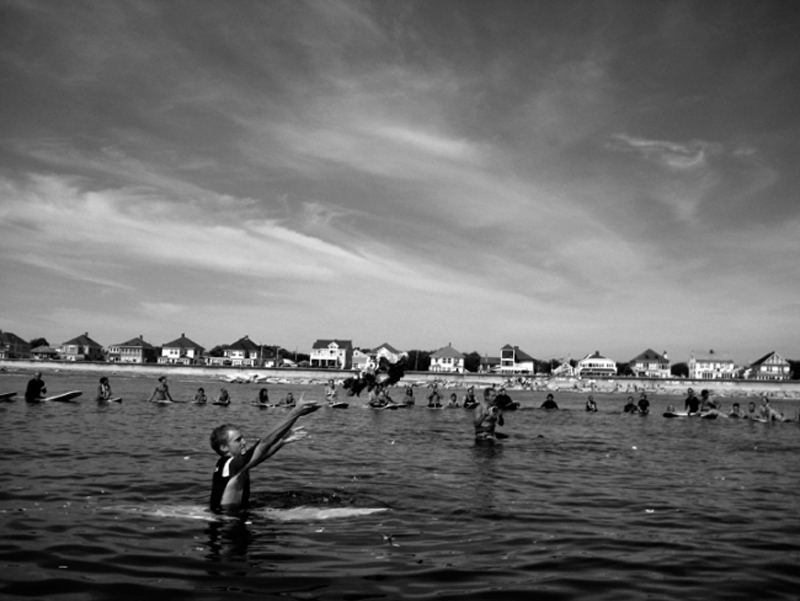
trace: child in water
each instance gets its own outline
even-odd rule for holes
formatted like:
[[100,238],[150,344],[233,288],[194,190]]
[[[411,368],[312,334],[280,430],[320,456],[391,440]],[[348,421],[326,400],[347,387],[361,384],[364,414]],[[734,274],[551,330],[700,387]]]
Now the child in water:
[[194,403],[199,404],[207,404],[207,398],[204,391],[204,388],[200,387],[194,397]]
[[249,504],[250,482],[249,471],[271,456],[286,444],[302,439],[306,433],[299,428],[292,430],[294,423],[302,416],[307,415],[319,409],[319,405],[313,401],[300,403],[276,426],[262,439],[257,441],[251,449],[247,449],[244,437],[236,426],[229,424],[224,424],[211,431],[210,443],[215,452],[220,456],[213,473],[210,506],[213,511],[235,511],[247,508]]
[[104,376],[100,378],[96,400],[98,402],[105,402],[112,398],[112,394],[108,378]]

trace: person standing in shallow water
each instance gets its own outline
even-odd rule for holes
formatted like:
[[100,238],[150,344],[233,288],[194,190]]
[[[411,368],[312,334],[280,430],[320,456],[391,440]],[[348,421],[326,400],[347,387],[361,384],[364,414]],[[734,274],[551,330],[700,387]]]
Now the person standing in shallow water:
[[301,403],[294,407],[287,417],[283,420],[248,451],[244,437],[236,426],[229,424],[224,424],[211,431],[210,442],[213,449],[220,457],[216,464],[212,479],[212,486],[210,498],[210,506],[213,511],[235,511],[247,508],[249,504],[250,484],[249,471],[270,457],[286,444],[302,439],[306,433],[299,428],[290,430],[300,416],[308,415],[320,408],[316,402],[310,401]]
[[109,379],[105,376],[100,378],[99,383],[96,399],[97,402],[103,402],[107,401],[112,397],[112,393],[110,387]]
[[170,394],[166,376],[162,376],[158,378],[158,383],[154,391],[149,400],[149,402],[166,402],[164,401],[174,402]]
[[588,412],[597,412],[597,406],[593,398],[593,395],[589,394],[586,404],[585,409]]
[[689,415],[695,414],[699,412],[700,404],[700,400],[696,397],[692,388],[689,388],[687,392],[687,397],[685,401],[685,409]]
[[435,381],[432,385],[432,389],[431,393],[427,396],[428,403],[428,407],[441,407],[441,401],[442,397],[438,390],[438,385]]
[[485,388],[483,394],[483,399],[475,409],[474,418],[474,427],[476,440],[489,440],[497,438],[496,425],[504,426],[504,421],[501,410],[495,405],[495,397],[496,393],[493,388]]

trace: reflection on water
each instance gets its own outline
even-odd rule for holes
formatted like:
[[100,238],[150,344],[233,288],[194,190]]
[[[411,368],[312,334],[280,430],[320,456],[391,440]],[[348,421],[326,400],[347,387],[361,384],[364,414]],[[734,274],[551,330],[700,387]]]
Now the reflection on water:
[[[652,398],[653,414],[647,417],[621,415],[624,396],[595,395],[599,413],[583,412],[584,395],[556,395],[562,411],[523,410],[506,415],[504,444],[474,444],[470,414],[462,409],[431,411],[423,407],[392,411],[322,409],[305,421],[310,437],[285,449],[253,472],[253,501],[257,508],[239,519],[208,521],[203,513],[215,457],[207,442],[211,428],[226,421],[239,424],[247,437],[261,436],[284,413],[250,406],[258,387],[228,385],[234,404],[229,407],[146,404],[154,383],[149,379],[113,378],[112,388],[125,399],[118,405],[77,404],[29,405],[19,402],[1,404],[3,469],[0,473],[0,597],[7,598],[140,599],[155,596],[173,599],[262,598],[345,599],[366,598],[507,599],[511,598],[684,599],[748,599],[795,598],[800,579],[795,572],[800,555],[797,493],[799,424],[761,424],[730,420],[664,420],[659,414],[675,397]],[[303,508],[390,508],[382,513],[327,520],[304,514],[293,521],[280,521],[273,512]],[[95,389],[95,377],[48,376],[48,390]],[[212,397],[218,385],[173,379],[170,390],[176,399],[189,399],[201,384]],[[23,389],[26,377],[0,374],[0,390]],[[275,386],[269,392],[277,398],[289,390],[323,396],[307,387]],[[540,405],[541,395],[513,393],[527,408]],[[795,404],[777,400],[774,405],[794,416]],[[146,512],[156,506],[173,511]]]

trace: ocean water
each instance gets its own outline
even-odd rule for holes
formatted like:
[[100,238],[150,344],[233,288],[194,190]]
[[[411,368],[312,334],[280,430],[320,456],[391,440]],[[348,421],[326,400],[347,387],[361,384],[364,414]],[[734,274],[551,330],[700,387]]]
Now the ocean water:
[[[543,394],[511,391],[524,409],[506,415],[504,443],[477,446],[472,437],[471,413],[462,409],[428,410],[420,388],[416,407],[394,411],[365,410],[358,399],[346,410],[323,409],[301,420],[310,434],[305,440],[288,446],[251,473],[255,510],[239,519],[216,519],[204,512],[215,456],[207,441],[212,427],[234,422],[252,439],[267,431],[286,410],[251,407],[260,385],[227,385],[234,402],[230,407],[146,404],[155,383],[151,378],[112,378],[112,388],[124,401],[99,407],[93,400],[97,376],[51,375],[45,377],[50,393],[77,389],[85,391],[78,403],[27,404],[21,400],[0,404],[3,435],[0,439],[0,599],[348,599],[797,599],[800,595],[800,428],[796,422],[763,424],[737,420],[666,419],[660,416],[668,403],[683,405],[678,397],[651,397],[653,413],[646,417],[620,414],[625,397],[597,394],[598,414],[583,412],[584,395],[556,394],[562,411],[538,411]],[[171,380],[173,397],[187,401],[201,385],[212,398],[223,383]],[[0,391],[24,391],[27,374],[0,374]],[[268,386],[273,400],[289,390],[322,399],[322,387]],[[794,415],[798,404],[781,400],[773,405]]]

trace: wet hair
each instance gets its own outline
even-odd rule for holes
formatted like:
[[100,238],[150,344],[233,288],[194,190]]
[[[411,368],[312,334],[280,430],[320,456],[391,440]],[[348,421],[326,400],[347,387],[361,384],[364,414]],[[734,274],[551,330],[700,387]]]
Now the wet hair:
[[204,394],[204,388],[200,387],[199,389],[198,387],[198,392],[203,392]]
[[552,393],[548,393],[546,397],[546,400],[554,399],[554,395]]
[[228,444],[228,432],[233,429],[237,429],[235,425],[229,424],[223,424],[212,430],[210,437],[210,443],[212,448],[219,456],[224,456],[220,446]]
[[109,380],[107,379],[109,378],[104,376],[100,378],[99,382],[102,384],[108,384]]
[[701,392],[701,396],[707,396],[709,393],[710,392],[706,389],[703,389]]
[[166,376],[163,375],[158,378],[159,383],[160,382],[162,382],[166,381]]

